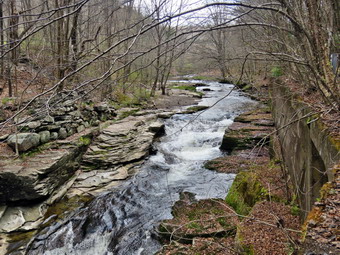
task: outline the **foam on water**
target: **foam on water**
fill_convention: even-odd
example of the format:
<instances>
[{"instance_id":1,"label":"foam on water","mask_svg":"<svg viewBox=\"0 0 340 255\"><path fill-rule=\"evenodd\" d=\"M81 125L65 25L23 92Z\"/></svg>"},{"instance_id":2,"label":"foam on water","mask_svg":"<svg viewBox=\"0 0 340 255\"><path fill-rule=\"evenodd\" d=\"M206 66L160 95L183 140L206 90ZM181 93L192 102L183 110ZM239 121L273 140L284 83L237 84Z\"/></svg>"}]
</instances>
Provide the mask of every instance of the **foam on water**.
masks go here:
<instances>
[{"instance_id":1,"label":"foam on water","mask_svg":"<svg viewBox=\"0 0 340 255\"><path fill-rule=\"evenodd\" d=\"M86 208L81 209L61 223L50 226L39 234L32 243L31 247L27 254L62 255L66 254L97 255L120 254L124 255L145 254L154 254L161 246L154 237L155 233L154 229L161 220L171 218L171 208L173 204L179 197L179 193L185 191L194 193L198 199L213 198L224 198L232 182L234 175L217 173L203 168L205 161L221 156L222 152L219 149L225 129L232 123L233 118L241 112L253 106L254 102L234 91L231 95L224 99L212 108L202 113L177 115L165 121L166 133L155 146L159 152L149 158L137 175L128 180L119 187L97 198ZM231 90L233 86L214 82L205 82L212 91L206 93L205 97L199 104L210 106L214 104ZM199 91L205 88L200 86Z\"/></svg>"}]
</instances>

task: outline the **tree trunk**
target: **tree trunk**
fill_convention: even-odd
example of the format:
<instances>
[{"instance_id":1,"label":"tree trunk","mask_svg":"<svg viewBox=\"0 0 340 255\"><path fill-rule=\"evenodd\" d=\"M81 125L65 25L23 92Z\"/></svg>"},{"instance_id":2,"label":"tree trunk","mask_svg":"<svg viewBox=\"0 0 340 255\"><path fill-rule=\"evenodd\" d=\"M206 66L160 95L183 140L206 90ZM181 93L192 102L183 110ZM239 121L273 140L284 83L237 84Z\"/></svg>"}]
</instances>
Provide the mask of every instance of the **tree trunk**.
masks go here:
<instances>
[{"instance_id":1,"label":"tree trunk","mask_svg":"<svg viewBox=\"0 0 340 255\"><path fill-rule=\"evenodd\" d=\"M4 46L5 48L4 41L4 32L3 11L3 0L0 0L0 53L2 57L4 53ZM4 57L1 58L0 67L0 79L3 79L4 77L4 68L5 70L4 63Z\"/></svg>"}]
</instances>

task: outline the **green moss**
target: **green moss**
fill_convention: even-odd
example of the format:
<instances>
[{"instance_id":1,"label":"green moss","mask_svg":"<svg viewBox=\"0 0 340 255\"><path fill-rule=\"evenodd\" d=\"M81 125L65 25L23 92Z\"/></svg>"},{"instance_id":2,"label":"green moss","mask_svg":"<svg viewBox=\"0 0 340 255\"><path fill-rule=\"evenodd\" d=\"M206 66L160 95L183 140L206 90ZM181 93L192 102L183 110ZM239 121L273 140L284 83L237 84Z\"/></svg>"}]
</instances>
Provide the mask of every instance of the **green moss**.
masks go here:
<instances>
[{"instance_id":1,"label":"green moss","mask_svg":"<svg viewBox=\"0 0 340 255\"><path fill-rule=\"evenodd\" d=\"M291 214L295 216L299 216L301 215L301 211L300 207L296 204L293 204L291 207Z\"/></svg>"},{"instance_id":2,"label":"green moss","mask_svg":"<svg viewBox=\"0 0 340 255\"><path fill-rule=\"evenodd\" d=\"M87 146L91 144L92 140L90 137L87 136L83 136L79 138L79 143L80 143L79 145Z\"/></svg>"},{"instance_id":3,"label":"green moss","mask_svg":"<svg viewBox=\"0 0 340 255\"><path fill-rule=\"evenodd\" d=\"M37 232L36 229L35 231L21 232L14 232L9 234L8 237L8 243L12 243L22 241L27 241L31 239Z\"/></svg>"},{"instance_id":4,"label":"green moss","mask_svg":"<svg viewBox=\"0 0 340 255\"><path fill-rule=\"evenodd\" d=\"M39 154L45 150L49 149L54 143L47 143L42 145L41 145L29 151L21 153L20 156L21 159L24 159L29 157L33 157L37 155L38 154Z\"/></svg>"},{"instance_id":5,"label":"green moss","mask_svg":"<svg viewBox=\"0 0 340 255\"><path fill-rule=\"evenodd\" d=\"M239 214L244 215L248 215L251 209L255 204L257 202L267 198L268 196L268 192L261 184L258 180L255 174L251 172L241 172L237 174L237 175L230 189L226 198L226 202Z\"/></svg>"},{"instance_id":6,"label":"green moss","mask_svg":"<svg viewBox=\"0 0 340 255\"><path fill-rule=\"evenodd\" d=\"M250 84L248 84L242 87L242 91L248 91L252 89L254 87Z\"/></svg>"},{"instance_id":7,"label":"green moss","mask_svg":"<svg viewBox=\"0 0 340 255\"><path fill-rule=\"evenodd\" d=\"M250 245L245 245L244 242L244 236L243 238L241 231L242 233L240 226L238 226L235 238L236 243L238 247L238 254L243 255L254 255L254 250L252 246Z\"/></svg>"},{"instance_id":8,"label":"green moss","mask_svg":"<svg viewBox=\"0 0 340 255\"><path fill-rule=\"evenodd\" d=\"M230 227L230 225L227 220L226 217L221 217L217 219L218 223L223 227L225 228Z\"/></svg>"},{"instance_id":9,"label":"green moss","mask_svg":"<svg viewBox=\"0 0 340 255\"><path fill-rule=\"evenodd\" d=\"M209 170L214 170L214 171L218 169L219 163L213 160L209 160L211 161L207 161L204 165L204 169L205 168Z\"/></svg>"},{"instance_id":10,"label":"green moss","mask_svg":"<svg viewBox=\"0 0 340 255\"><path fill-rule=\"evenodd\" d=\"M77 195L70 198L64 198L56 203L49 207L44 217L46 219L53 215L57 215L57 219L63 219L66 215L69 212L75 209L80 207L89 202L92 201L93 197L88 195L85 195L81 196ZM49 223L50 222L46 223L48 225Z\"/></svg>"},{"instance_id":11,"label":"green moss","mask_svg":"<svg viewBox=\"0 0 340 255\"><path fill-rule=\"evenodd\" d=\"M1 101L1 102L3 105L7 105L9 103L14 101L14 99L9 97L4 97Z\"/></svg>"},{"instance_id":12,"label":"green moss","mask_svg":"<svg viewBox=\"0 0 340 255\"><path fill-rule=\"evenodd\" d=\"M281 67L276 66L271 69L271 73L272 77L279 77L283 75L283 69L282 71Z\"/></svg>"},{"instance_id":13,"label":"green moss","mask_svg":"<svg viewBox=\"0 0 340 255\"><path fill-rule=\"evenodd\" d=\"M123 119L134 114L140 110L138 109L134 109L134 110L123 112L122 113L120 116L120 119Z\"/></svg>"},{"instance_id":14,"label":"green moss","mask_svg":"<svg viewBox=\"0 0 340 255\"><path fill-rule=\"evenodd\" d=\"M196 222L191 222L189 223L188 223L187 227L191 229L194 229L198 231L203 231L204 229L204 227L200 224Z\"/></svg>"},{"instance_id":15,"label":"green moss","mask_svg":"<svg viewBox=\"0 0 340 255\"><path fill-rule=\"evenodd\" d=\"M205 110L209 108L209 106L208 106L196 105L198 106L194 106L187 108L188 109L184 112L187 113L196 113L196 112Z\"/></svg>"},{"instance_id":16,"label":"green moss","mask_svg":"<svg viewBox=\"0 0 340 255\"><path fill-rule=\"evenodd\" d=\"M327 198L328 195L334 193L335 191L331 182L328 182L324 184L320 190L320 198L323 199Z\"/></svg>"},{"instance_id":17,"label":"green moss","mask_svg":"<svg viewBox=\"0 0 340 255\"><path fill-rule=\"evenodd\" d=\"M243 149L250 148L253 146L252 141L252 139L246 135L246 132L236 131L232 131L228 132L224 135L220 149L223 150L230 152L236 149L238 150Z\"/></svg>"}]
</instances>

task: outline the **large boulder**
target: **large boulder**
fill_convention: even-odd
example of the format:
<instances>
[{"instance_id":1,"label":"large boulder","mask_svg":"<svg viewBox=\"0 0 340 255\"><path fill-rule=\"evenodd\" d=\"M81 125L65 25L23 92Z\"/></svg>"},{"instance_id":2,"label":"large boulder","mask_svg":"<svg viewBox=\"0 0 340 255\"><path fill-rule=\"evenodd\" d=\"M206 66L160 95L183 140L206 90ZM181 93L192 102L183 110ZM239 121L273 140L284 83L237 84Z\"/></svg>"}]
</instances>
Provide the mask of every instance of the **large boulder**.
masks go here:
<instances>
[{"instance_id":1,"label":"large boulder","mask_svg":"<svg viewBox=\"0 0 340 255\"><path fill-rule=\"evenodd\" d=\"M35 133L19 133L16 135L10 135L7 140L8 145L15 150L16 144L17 142L19 152L22 152L27 151L39 145L40 143L40 138L39 134Z\"/></svg>"}]
</instances>

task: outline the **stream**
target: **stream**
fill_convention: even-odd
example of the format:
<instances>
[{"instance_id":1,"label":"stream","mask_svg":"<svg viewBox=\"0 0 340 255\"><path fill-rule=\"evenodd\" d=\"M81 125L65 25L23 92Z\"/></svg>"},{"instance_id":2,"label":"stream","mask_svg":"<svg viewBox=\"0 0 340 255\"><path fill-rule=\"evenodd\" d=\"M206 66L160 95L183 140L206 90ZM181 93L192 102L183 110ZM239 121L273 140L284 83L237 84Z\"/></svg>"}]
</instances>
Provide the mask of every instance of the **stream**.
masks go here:
<instances>
[{"instance_id":1,"label":"stream","mask_svg":"<svg viewBox=\"0 0 340 255\"><path fill-rule=\"evenodd\" d=\"M225 198L234 177L232 174L222 174L207 170L203 166L206 161L220 156L223 154L219 149L225 129L232 123L235 116L254 107L256 103L234 90L230 95L213 107L202 113L194 120L196 114L177 114L165 121L166 134L154 145L157 153L149 157L135 176L129 179L115 189L96 198L85 208L81 208L62 222L56 222L39 233L29 247L27 254L34 255L62 255L66 254L97 255L121 254L119 255L153 254L161 248L161 244L157 241L156 234L157 225L162 220L171 218L171 208L175 201L179 199L179 193L186 191L196 194L196 199L215 198ZM210 89L199 104L208 106L213 104L228 93L232 89L233 85L207 81L203 82L209 87L198 87L198 91ZM191 80L182 82L198 83L202 81Z\"/></svg>"}]
</instances>

